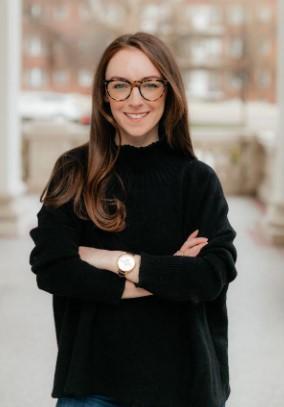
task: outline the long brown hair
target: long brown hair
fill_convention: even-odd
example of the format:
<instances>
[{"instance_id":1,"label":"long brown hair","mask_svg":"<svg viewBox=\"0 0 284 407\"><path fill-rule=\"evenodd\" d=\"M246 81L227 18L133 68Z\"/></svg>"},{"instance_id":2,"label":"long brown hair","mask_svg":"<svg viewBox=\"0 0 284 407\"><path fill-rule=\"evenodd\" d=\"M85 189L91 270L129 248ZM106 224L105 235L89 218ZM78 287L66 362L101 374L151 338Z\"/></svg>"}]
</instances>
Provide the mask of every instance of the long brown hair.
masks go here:
<instances>
[{"instance_id":1,"label":"long brown hair","mask_svg":"<svg viewBox=\"0 0 284 407\"><path fill-rule=\"evenodd\" d=\"M111 58L119 51L126 48L137 48L145 54L168 82L168 87L164 112L159 124L159 131L166 136L167 143L174 149L195 158L189 130L187 103L184 88L180 71L170 50L160 39L153 35L142 32L133 34L123 35L114 40L105 50L97 67L94 79L92 95L92 111L90 135L89 142L79 148L85 150L85 163L78 159L73 153L76 149L71 150L63 154L56 162L49 180L40 198L45 204L57 207L73 199L73 206L75 214L82 219L90 219L101 229L107 231L120 231L125 228L126 210L124 203L116 197L112 199L106 199L106 193L108 185L113 174L113 168L120 150L114 150L114 139L117 131L120 140L119 130L111 114L110 107L106 101L104 84L106 68ZM114 210L110 210L110 204Z\"/></svg>"}]
</instances>

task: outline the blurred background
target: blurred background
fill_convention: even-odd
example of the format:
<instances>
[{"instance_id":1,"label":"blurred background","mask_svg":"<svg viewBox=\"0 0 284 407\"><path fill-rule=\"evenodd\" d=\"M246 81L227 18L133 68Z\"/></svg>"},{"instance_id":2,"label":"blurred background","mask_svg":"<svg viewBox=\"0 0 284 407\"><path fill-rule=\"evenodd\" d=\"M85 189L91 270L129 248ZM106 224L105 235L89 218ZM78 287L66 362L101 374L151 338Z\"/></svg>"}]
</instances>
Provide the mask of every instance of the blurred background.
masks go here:
<instances>
[{"instance_id":1,"label":"blurred background","mask_svg":"<svg viewBox=\"0 0 284 407\"><path fill-rule=\"evenodd\" d=\"M0 339L0 403L2 407L53 407L56 401L50 398L55 362L56 348L50 295L37 289L34 275L30 271L28 257L33 246L27 231L36 223L36 214L40 206L39 198L56 159L62 152L88 141L90 124L92 82L96 65L105 47L116 37L127 32L146 31L157 35L166 42L173 52L181 69L187 94L193 143L198 157L215 168L221 180L229 205L229 218L237 233L236 244L239 255L237 265L239 275L230 288L228 295L229 329L229 351L232 393L225 407L282 407L284 396L283 376L284 372L284 289L284 46L284 0L125 0L0 0L0 295L1 334Z\"/></svg>"}]
</instances>

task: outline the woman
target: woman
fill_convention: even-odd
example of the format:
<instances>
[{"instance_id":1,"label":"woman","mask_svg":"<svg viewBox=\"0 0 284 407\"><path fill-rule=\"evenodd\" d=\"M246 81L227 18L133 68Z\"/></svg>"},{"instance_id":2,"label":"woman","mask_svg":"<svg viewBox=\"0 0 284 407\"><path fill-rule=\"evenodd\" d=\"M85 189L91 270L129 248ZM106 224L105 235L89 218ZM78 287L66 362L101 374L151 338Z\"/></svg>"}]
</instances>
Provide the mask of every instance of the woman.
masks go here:
<instances>
[{"instance_id":1,"label":"woman","mask_svg":"<svg viewBox=\"0 0 284 407\"><path fill-rule=\"evenodd\" d=\"M93 88L93 105L90 138L88 143L65 153L57 160L50 179L41 197L43 204L38 214L38 226L30 231L35 244L30 256L32 271L36 274L38 287L52 294L58 349L52 397L58 398L57 407L113 407L117 406L148 407L223 407L230 392L228 366L226 293L230 282L236 277L236 250L233 243L236 234L227 218L228 207L219 179L212 168L195 157L189 132L187 105L180 72L168 48L155 36L144 33L120 36L107 47L97 68Z\"/></svg>"}]
</instances>

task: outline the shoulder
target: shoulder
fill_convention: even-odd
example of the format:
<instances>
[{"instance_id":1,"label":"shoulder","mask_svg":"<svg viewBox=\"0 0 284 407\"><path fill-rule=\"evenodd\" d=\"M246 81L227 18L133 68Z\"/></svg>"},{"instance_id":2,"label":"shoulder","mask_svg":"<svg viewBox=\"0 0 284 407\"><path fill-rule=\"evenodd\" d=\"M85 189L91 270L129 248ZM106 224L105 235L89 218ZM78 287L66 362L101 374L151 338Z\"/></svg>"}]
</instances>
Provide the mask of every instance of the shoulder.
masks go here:
<instances>
[{"instance_id":1,"label":"shoulder","mask_svg":"<svg viewBox=\"0 0 284 407\"><path fill-rule=\"evenodd\" d=\"M223 188L219 177L216 171L212 166L205 162L196 158L195 159L187 160L185 167L184 187L192 195L203 197L201 196L208 196L212 194L216 196L220 196L224 195Z\"/></svg>"},{"instance_id":2,"label":"shoulder","mask_svg":"<svg viewBox=\"0 0 284 407\"><path fill-rule=\"evenodd\" d=\"M75 174L81 174L83 178L86 173L87 169L88 157L88 145L84 144L72 149L68 150L64 152L59 156L55 162L51 176L49 182L50 186L56 185L59 181L66 180L63 182L71 181Z\"/></svg>"},{"instance_id":3,"label":"shoulder","mask_svg":"<svg viewBox=\"0 0 284 407\"><path fill-rule=\"evenodd\" d=\"M80 166L84 167L87 166L88 154L88 146L85 142L85 144L79 146L66 151L60 155L56 161L56 164L68 165L72 167L73 166Z\"/></svg>"},{"instance_id":4,"label":"shoulder","mask_svg":"<svg viewBox=\"0 0 284 407\"><path fill-rule=\"evenodd\" d=\"M185 169L187 176L191 178L196 179L199 181L209 181L212 179L218 179L218 176L215 169L212 166L205 162L197 158L193 158L193 159L186 160Z\"/></svg>"},{"instance_id":5,"label":"shoulder","mask_svg":"<svg viewBox=\"0 0 284 407\"><path fill-rule=\"evenodd\" d=\"M64 152L58 157L54 165L49 179L41 195L40 201L47 205L51 206L58 207L72 200L79 192L82 188L86 177L88 157L88 145L85 144Z\"/></svg>"}]
</instances>

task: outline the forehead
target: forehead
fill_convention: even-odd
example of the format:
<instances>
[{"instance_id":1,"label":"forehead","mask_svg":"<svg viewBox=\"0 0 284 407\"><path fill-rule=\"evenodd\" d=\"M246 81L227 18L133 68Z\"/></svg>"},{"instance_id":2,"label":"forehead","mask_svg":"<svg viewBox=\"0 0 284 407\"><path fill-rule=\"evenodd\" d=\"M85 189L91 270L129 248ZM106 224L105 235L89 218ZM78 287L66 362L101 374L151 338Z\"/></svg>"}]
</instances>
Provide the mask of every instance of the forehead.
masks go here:
<instances>
[{"instance_id":1,"label":"forehead","mask_svg":"<svg viewBox=\"0 0 284 407\"><path fill-rule=\"evenodd\" d=\"M153 64L147 56L141 51L132 47L131 49L124 49L119 51L112 57L107 66L105 76L107 80L114 76L121 77L131 80L138 80L144 77L149 76L161 76L159 71Z\"/></svg>"}]
</instances>

